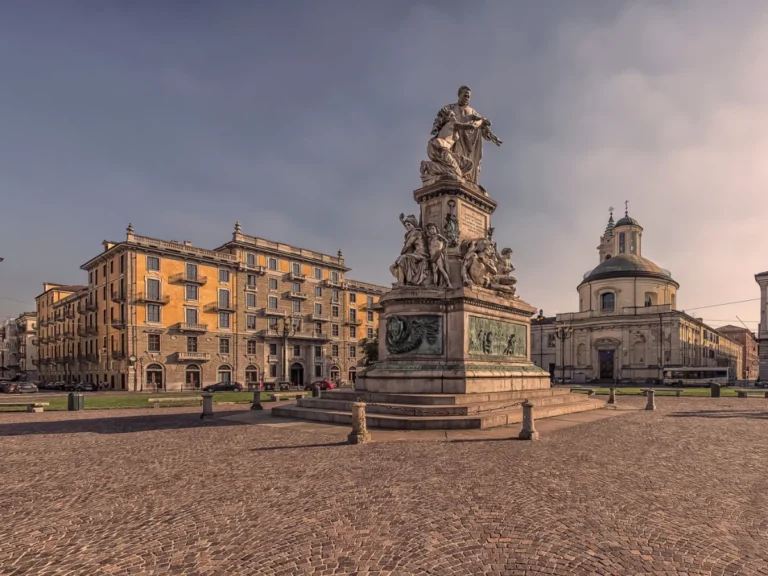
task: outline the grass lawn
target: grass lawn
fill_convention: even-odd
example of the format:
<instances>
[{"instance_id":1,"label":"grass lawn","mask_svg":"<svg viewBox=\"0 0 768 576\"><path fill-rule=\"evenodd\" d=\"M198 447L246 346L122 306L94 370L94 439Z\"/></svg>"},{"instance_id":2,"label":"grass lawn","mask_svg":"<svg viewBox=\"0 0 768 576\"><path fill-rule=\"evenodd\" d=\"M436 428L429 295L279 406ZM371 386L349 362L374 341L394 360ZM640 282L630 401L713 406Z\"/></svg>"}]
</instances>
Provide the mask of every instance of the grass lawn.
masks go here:
<instances>
[{"instance_id":1,"label":"grass lawn","mask_svg":"<svg viewBox=\"0 0 768 576\"><path fill-rule=\"evenodd\" d=\"M681 388L681 396L692 397L710 397L710 388ZM618 387L615 389L616 395L642 395L644 388L636 387ZM724 386L721 390L721 397L737 397L736 391ZM675 396L677 392L669 390L656 390L655 396ZM609 395L610 391L609 388L596 388L596 394L601 395ZM582 391L573 391L577 393Z\"/></svg>"},{"instance_id":2,"label":"grass lawn","mask_svg":"<svg viewBox=\"0 0 768 576\"><path fill-rule=\"evenodd\" d=\"M170 403L174 406L194 406L200 404L200 400L193 399L200 393L161 393L92 394L85 392L85 410L136 408L151 408L153 404L147 400L152 397L163 398L179 398L179 402ZM16 395L16 394L0 395L0 405L5 402L48 402L49 406L44 409L49 410L67 410L67 394L48 396L44 391L37 394ZM213 399L214 403L251 403L253 398L253 392L216 392ZM24 411L23 407L0 407L0 411ZM270 393L261 392L261 401L268 401ZM280 392L284 396L292 396L299 392Z\"/></svg>"}]
</instances>

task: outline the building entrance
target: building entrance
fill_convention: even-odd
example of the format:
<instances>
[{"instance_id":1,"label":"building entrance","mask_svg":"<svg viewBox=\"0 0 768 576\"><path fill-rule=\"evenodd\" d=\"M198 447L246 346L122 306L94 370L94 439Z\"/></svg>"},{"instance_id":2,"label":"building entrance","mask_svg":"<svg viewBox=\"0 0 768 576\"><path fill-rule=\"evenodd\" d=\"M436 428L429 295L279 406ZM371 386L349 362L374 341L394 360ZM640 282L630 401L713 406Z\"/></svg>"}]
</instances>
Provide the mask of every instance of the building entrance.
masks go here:
<instances>
[{"instance_id":1,"label":"building entrance","mask_svg":"<svg viewBox=\"0 0 768 576\"><path fill-rule=\"evenodd\" d=\"M614 378L615 350L598 350L599 370L599 378L602 380L613 380Z\"/></svg>"}]
</instances>

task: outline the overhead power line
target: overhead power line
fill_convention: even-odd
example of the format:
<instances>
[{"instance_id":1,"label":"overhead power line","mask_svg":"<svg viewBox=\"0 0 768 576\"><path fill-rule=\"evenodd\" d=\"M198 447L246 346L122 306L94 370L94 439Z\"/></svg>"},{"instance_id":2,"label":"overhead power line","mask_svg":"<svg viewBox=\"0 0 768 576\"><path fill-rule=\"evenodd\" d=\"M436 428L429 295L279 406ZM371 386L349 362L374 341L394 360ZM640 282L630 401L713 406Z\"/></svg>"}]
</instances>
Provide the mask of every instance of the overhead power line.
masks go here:
<instances>
[{"instance_id":1,"label":"overhead power line","mask_svg":"<svg viewBox=\"0 0 768 576\"><path fill-rule=\"evenodd\" d=\"M6 300L24 304L36 304L33 302L27 301L23 301L11 298L4 297L0 297L0 300Z\"/></svg>"},{"instance_id":2,"label":"overhead power line","mask_svg":"<svg viewBox=\"0 0 768 576\"><path fill-rule=\"evenodd\" d=\"M749 302L762 300L760 298L753 298L739 301L729 302L697 307L686 307L683 309L687 311L690 310L697 310L724 306Z\"/></svg>"}]
</instances>

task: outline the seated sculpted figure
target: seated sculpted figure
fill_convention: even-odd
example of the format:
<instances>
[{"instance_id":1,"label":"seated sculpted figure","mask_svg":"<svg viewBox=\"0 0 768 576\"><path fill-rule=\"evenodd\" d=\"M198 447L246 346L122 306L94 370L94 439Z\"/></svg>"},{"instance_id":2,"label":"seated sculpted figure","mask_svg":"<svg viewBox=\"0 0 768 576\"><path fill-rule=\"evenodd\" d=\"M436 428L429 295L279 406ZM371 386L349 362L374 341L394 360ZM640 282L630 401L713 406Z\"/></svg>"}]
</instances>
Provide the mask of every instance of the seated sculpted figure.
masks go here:
<instances>
[{"instance_id":1,"label":"seated sculpted figure","mask_svg":"<svg viewBox=\"0 0 768 576\"><path fill-rule=\"evenodd\" d=\"M400 219L406 229L403 248L400 255L390 269L400 285L405 286L410 285L417 286L424 285L429 280L429 267L430 261L425 236L414 215L409 215L406 219L402 213Z\"/></svg>"}]
</instances>

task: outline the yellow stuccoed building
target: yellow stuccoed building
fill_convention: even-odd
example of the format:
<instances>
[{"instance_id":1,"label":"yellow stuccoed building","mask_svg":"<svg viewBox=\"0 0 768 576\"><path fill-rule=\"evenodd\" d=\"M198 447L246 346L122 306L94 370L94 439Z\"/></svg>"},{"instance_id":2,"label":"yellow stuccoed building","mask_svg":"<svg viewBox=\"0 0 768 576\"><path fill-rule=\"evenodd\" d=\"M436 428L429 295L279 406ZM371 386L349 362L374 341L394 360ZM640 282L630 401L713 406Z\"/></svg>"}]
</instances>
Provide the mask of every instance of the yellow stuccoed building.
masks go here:
<instances>
[{"instance_id":1,"label":"yellow stuccoed building","mask_svg":"<svg viewBox=\"0 0 768 576\"><path fill-rule=\"evenodd\" d=\"M230 241L213 250L195 247L188 242L168 241L137 235L129 224L124 242L103 242L103 251L80 267L87 273L88 286L66 286L47 284L37 300L38 315L47 322L41 329L40 378L51 381L85 381L99 383L110 389L137 390L194 390L211 383L231 380L250 385L263 381L288 380L305 385L321 378L353 382L362 366L361 340L375 337L378 318L375 304L388 288L345 278L348 271L341 252L333 256L244 234L238 223Z\"/></svg>"}]
</instances>

